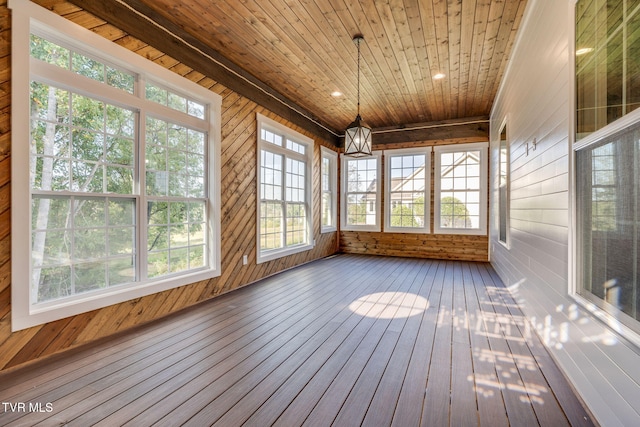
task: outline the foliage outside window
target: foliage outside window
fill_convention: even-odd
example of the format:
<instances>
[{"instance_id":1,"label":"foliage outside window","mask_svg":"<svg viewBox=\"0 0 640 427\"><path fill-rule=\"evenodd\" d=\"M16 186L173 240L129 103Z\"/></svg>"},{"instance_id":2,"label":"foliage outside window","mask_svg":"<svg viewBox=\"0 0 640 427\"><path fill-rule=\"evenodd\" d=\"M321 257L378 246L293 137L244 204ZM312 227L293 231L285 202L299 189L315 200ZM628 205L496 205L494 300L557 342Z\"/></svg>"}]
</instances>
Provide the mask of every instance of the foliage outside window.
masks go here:
<instances>
[{"instance_id":1,"label":"foliage outside window","mask_svg":"<svg viewBox=\"0 0 640 427\"><path fill-rule=\"evenodd\" d=\"M81 42L64 34L74 25L33 5L24 6L18 2L13 4L17 23L25 11L32 16L31 25L14 25L14 51L30 52L27 58L14 58L14 69L27 69L26 78L14 78L14 142L21 142L22 123L28 123L30 145L13 145L13 183L28 182L29 190L14 195L14 235L19 236L23 230L32 237L25 243L14 242L14 259L24 255L29 262L15 262L14 275L28 269L29 290L17 288L13 329L17 329L219 275L218 234L212 218L219 207L211 186L217 177L215 151L210 150L214 129L212 109L219 111L219 97L91 33ZM158 82L167 79L164 90L168 98L184 99L185 108L181 110L146 99L144 90L138 89L151 74Z\"/></svg>"},{"instance_id":2,"label":"foliage outside window","mask_svg":"<svg viewBox=\"0 0 640 427\"><path fill-rule=\"evenodd\" d=\"M329 232L337 230L337 153L334 152L324 147L321 147L321 227L321 232Z\"/></svg>"},{"instance_id":3,"label":"foliage outside window","mask_svg":"<svg viewBox=\"0 0 640 427\"><path fill-rule=\"evenodd\" d=\"M380 170L380 153L374 152L372 156L356 158L346 156L342 156L342 174L343 178L341 211L342 215L341 224L342 230L380 231L380 186L379 179L381 175Z\"/></svg>"},{"instance_id":4,"label":"foliage outside window","mask_svg":"<svg viewBox=\"0 0 640 427\"><path fill-rule=\"evenodd\" d=\"M258 181L259 191L258 218L258 263L271 260L312 248L311 183L311 157L313 149L313 140L261 115L258 115L258 127L259 133L258 144L259 150L258 163L259 177Z\"/></svg>"},{"instance_id":5,"label":"foliage outside window","mask_svg":"<svg viewBox=\"0 0 640 427\"><path fill-rule=\"evenodd\" d=\"M434 148L435 153L434 214L434 227L435 233L448 234L486 234L487 208L487 144L482 142L477 144L463 144L451 146L438 146Z\"/></svg>"},{"instance_id":6,"label":"foliage outside window","mask_svg":"<svg viewBox=\"0 0 640 427\"><path fill-rule=\"evenodd\" d=\"M640 39L640 2L633 0L604 1L596 0L579 0L576 5L576 92L577 96L576 139L580 139L640 107Z\"/></svg>"},{"instance_id":7,"label":"foliage outside window","mask_svg":"<svg viewBox=\"0 0 640 427\"><path fill-rule=\"evenodd\" d=\"M430 163L431 148L422 148L420 149L406 149L385 151L385 231L424 233L428 233L430 229L429 214L431 161Z\"/></svg>"}]
</instances>

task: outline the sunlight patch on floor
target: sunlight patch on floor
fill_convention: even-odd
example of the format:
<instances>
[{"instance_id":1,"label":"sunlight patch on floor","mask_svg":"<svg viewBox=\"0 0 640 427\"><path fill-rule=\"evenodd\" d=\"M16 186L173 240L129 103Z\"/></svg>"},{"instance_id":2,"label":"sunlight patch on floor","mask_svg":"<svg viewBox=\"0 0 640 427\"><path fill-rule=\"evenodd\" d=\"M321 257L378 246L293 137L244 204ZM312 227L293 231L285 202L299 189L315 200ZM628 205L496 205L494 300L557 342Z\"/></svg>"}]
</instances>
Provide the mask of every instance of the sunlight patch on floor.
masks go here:
<instances>
[{"instance_id":1,"label":"sunlight patch on floor","mask_svg":"<svg viewBox=\"0 0 640 427\"><path fill-rule=\"evenodd\" d=\"M383 292L366 295L352 302L349 307L351 311L359 315L367 317L386 319L401 318L411 317L422 313L428 308L429 304L428 300L418 295L409 293L399 292Z\"/></svg>"}]
</instances>

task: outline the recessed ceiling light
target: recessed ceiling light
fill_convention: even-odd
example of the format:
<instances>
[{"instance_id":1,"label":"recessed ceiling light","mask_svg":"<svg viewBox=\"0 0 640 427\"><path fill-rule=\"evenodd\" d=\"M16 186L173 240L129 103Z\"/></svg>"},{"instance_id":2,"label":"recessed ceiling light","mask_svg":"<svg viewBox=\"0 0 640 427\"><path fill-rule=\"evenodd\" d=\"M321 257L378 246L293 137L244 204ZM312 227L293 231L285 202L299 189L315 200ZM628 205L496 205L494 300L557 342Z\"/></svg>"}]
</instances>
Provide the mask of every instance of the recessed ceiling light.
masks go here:
<instances>
[{"instance_id":1,"label":"recessed ceiling light","mask_svg":"<svg viewBox=\"0 0 640 427\"><path fill-rule=\"evenodd\" d=\"M334 97L341 97L343 95L342 92L338 91L335 91L331 93L331 96Z\"/></svg>"},{"instance_id":2,"label":"recessed ceiling light","mask_svg":"<svg viewBox=\"0 0 640 427\"><path fill-rule=\"evenodd\" d=\"M595 49L591 48L579 48L581 49L577 49L575 53L577 57L578 56L584 55L593 51Z\"/></svg>"},{"instance_id":3,"label":"recessed ceiling light","mask_svg":"<svg viewBox=\"0 0 640 427\"><path fill-rule=\"evenodd\" d=\"M437 80L442 79L445 77L445 74L441 73L438 73L433 76L433 79Z\"/></svg>"}]
</instances>

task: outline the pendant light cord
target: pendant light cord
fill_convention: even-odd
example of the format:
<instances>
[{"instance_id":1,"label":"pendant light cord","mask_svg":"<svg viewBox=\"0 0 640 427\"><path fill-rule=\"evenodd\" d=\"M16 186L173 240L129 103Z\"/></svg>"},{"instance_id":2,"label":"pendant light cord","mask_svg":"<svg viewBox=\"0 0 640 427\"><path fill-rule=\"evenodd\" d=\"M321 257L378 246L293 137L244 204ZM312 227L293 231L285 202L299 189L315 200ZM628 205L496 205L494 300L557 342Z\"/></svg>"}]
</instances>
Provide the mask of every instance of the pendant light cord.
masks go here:
<instances>
[{"instance_id":1,"label":"pendant light cord","mask_svg":"<svg viewBox=\"0 0 640 427\"><path fill-rule=\"evenodd\" d=\"M358 37L357 42L358 57L357 62L358 71L357 78L357 114L359 117L360 113L360 46L362 39Z\"/></svg>"}]
</instances>

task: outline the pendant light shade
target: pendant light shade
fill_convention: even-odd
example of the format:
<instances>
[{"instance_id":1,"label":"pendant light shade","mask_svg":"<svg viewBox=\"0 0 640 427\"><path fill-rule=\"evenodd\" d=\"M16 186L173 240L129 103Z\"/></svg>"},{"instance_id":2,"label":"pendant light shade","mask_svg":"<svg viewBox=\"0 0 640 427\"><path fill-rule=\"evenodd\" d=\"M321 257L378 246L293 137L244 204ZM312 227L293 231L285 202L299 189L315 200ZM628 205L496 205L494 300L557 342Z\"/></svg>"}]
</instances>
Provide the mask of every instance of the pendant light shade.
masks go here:
<instances>
[{"instance_id":1,"label":"pendant light shade","mask_svg":"<svg viewBox=\"0 0 640 427\"><path fill-rule=\"evenodd\" d=\"M354 121L349 125L345 131L345 155L356 157L368 156L372 154L372 134L371 129L362 119L360 115L360 43L364 40L361 35L357 35L353 39L357 46L358 50L358 65L357 104L357 115Z\"/></svg>"}]
</instances>

